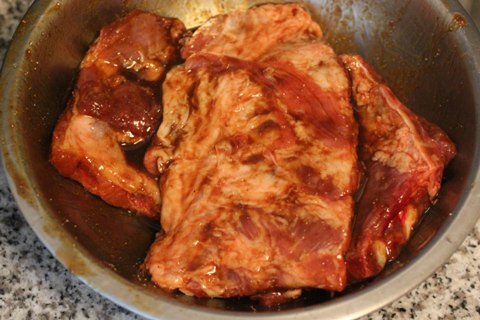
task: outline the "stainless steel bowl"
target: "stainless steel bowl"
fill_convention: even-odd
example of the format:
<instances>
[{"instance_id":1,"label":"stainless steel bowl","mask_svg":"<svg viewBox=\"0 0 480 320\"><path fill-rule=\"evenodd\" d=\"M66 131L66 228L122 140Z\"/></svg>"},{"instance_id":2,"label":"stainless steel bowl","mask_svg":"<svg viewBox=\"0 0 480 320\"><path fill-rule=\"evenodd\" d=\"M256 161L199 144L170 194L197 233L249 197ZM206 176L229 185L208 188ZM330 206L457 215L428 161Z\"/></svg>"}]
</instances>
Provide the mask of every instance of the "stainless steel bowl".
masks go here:
<instances>
[{"instance_id":1,"label":"stainless steel bowl","mask_svg":"<svg viewBox=\"0 0 480 320\"><path fill-rule=\"evenodd\" d=\"M480 135L479 131L480 93L480 39L478 31L456 0L395 1L375 0L322 0L302 2L322 25L327 38L339 53L359 52L377 68L401 99L415 111L445 129L458 146L458 155L448 169L438 201L427 214L397 262L390 264L382 274L373 280L350 288L344 293L333 297L321 291L310 291L300 299L273 310L251 313L252 303L247 299L198 299L168 294L144 283L137 271L159 225L109 206L86 192L76 183L60 177L48 161L49 145L54 124L65 106L82 57L102 26L134 8L142 9L180 18L190 27L194 27L212 15L238 8L244 8L263 1L202 1L68 0L59 1L37 0L19 26L7 55L0 80L2 144L3 159L11 188L26 219L51 252L71 271L96 290L120 305L146 317L170 319L270 318L285 319L354 318L371 312L395 300L416 286L445 262L464 239L480 215L480 187L478 178Z\"/></svg>"}]
</instances>

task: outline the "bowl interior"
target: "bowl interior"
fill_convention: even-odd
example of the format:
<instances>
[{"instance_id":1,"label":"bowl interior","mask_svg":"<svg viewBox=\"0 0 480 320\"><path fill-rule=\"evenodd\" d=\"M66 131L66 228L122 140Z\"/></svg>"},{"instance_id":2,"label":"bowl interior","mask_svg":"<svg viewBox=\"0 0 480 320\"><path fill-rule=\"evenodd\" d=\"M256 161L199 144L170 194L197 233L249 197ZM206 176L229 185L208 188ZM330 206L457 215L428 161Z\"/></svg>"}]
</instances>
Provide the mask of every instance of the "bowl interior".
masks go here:
<instances>
[{"instance_id":1,"label":"bowl interior","mask_svg":"<svg viewBox=\"0 0 480 320\"><path fill-rule=\"evenodd\" d=\"M170 1L72 0L53 3L49 1L37 1L16 34L16 39L5 63L16 64L2 79L6 88L7 79L16 79L11 87L9 103L3 109L3 127L8 133L8 143L15 144L15 151L22 164L26 181L19 176L12 175L7 158L5 164L18 188L22 183L32 190L42 209L69 233L75 243L85 250L93 263L101 264L141 288L146 284L137 271L159 227L157 223L109 206L87 192L77 183L60 176L48 161L49 147L54 126L65 106L75 80L79 64L89 45L98 34L101 27L135 8L177 17L193 28L212 15L238 8L245 8L263 1ZM459 212L477 166L475 159L477 151L477 111L475 91L478 87L471 75L472 59L465 52L469 46L464 40L468 22L463 15L454 13L443 1L383 1L319 0L302 2L321 24L327 39L338 53L360 53L382 74L401 100L417 113L442 127L457 145L459 153L447 170L438 202L429 210L420 226L396 263L390 264L382 274L371 282L355 286L340 295L334 297L328 293L316 290L309 291L300 300L278 307L282 309L293 309L313 305L340 296L346 296L386 279L399 268L410 263L438 232ZM221 300L209 300L167 295L152 287L153 294L184 303L230 310L251 310L260 308L247 299ZM54 252L61 261L62 252Z\"/></svg>"}]
</instances>

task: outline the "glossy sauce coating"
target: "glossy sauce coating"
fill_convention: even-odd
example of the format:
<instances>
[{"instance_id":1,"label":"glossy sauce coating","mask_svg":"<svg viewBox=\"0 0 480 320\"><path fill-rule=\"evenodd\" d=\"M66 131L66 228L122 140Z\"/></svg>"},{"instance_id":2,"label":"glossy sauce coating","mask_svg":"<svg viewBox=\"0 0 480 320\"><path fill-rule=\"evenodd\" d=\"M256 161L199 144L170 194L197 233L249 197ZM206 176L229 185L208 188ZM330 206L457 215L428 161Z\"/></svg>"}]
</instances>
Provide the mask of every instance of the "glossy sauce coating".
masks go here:
<instances>
[{"instance_id":1,"label":"glossy sauce coating","mask_svg":"<svg viewBox=\"0 0 480 320\"><path fill-rule=\"evenodd\" d=\"M99 37L82 61L81 70L76 86L75 94L78 98L76 106L79 113L94 117L109 124L111 128L118 132L121 142L128 144L144 142L150 138L158 127L161 117L161 92L160 87L168 68L179 61L178 41L185 30L183 25L179 20L161 17L153 14L135 11L127 16L103 28Z\"/></svg>"},{"instance_id":2,"label":"glossy sauce coating","mask_svg":"<svg viewBox=\"0 0 480 320\"><path fill-rule=\"evenodd\" d=\"M150 217L158 216L160 209L160 194L157 180L146 172L128 161L122 147L146 143L156 130L160 122L161 114L160 85L169 66L178 61L179 55L177 42L185 29L180 21L162 17L149 13L135 11L103 28L99 37L89 50L81 65L79 76L70 102L66 110L61 116L54 131L50 158L51 162L62 175L78 181L89 191L99 196L109 204L131 210Z\"/></svg>"},{"instance_id":3,"label":"glossy sauce coating","mask_svg":"<svg viewBox=\"0 0 480 320\"><path fill-rule=\"evenodd\" d=\"M165 233L156 239L144 264L157 285L168 290L179 290L189 295L214 297L257 296L269 303L298 296L298 288L309 287L340 291L346 287L345 252L348 246L353 208L353 197L358 185L358 168L356 151L357 129L349 101L348 78L332 49L320 39L301 38L297 41L284 42L280 40L254 59L226 54L224 49L218 54L210 49L190 55L184 65L176 67L168 74L163 87L164 119L145 158L146 167L154 174L161 173L162 209L161 223ZM277 6L269 5L269 10L278 10ZM325 73L336 76L326 80ZM244 38L241 28L237 37Z\"/></svg>"}]
</instances>

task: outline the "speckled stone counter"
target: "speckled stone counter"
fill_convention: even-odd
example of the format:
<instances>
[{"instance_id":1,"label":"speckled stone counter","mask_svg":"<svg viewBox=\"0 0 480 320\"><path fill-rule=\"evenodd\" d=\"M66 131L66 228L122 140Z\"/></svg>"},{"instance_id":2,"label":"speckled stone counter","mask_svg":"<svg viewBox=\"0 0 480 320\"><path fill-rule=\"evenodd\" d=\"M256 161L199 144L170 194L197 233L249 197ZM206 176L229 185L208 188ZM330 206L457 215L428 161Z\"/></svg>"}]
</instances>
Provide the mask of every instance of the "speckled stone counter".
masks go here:
<instances>
[{"instance_id":1,"label":"speckled stone counter","mask_svg":"<svg viewBox=\"0 0 480 320\"><path fill-rule=\"evenodd\" d=\"M49 252L37 238L18 210L7 185L4 171L0 168L0 319L142 319L107 300L84 284L66 270ZM407 295L390 305L362 319L480 319L480 221L473 231L445 266ZM0 65L13 32L32 0L0 0Z\"/></svg>"}]
</instances>

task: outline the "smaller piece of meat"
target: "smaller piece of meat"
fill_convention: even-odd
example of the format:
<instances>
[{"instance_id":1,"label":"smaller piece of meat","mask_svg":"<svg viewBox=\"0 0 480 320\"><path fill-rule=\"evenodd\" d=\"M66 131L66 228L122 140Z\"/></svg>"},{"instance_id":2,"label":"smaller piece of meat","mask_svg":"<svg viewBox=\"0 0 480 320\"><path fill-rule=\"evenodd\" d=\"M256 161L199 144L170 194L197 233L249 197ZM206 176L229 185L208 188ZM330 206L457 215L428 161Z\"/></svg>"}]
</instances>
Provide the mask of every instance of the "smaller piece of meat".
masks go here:
<instances>
[{"instance_id":1,"label":"smaller piece of meat","mask_svg":"<svg viewBox=\"0 0 480 320\"><path fill-rule=\"evenodd\" d=\"M115 131L104 122L90 116L76 114L70 107L62 116L55 129L53 139L50 161L62 175L70 178L79 182L90 192L101 197L106 202L112 205L130 209L153 218L158 215L160 196L157 181L141 170L128 163L121 147L116 138Z\"/></svg>"},{"instance_id":2,"label":"smaller piece of meat","mask_svg":"<svg viewBox=\"0 0 480 320\"><path fill-rule=\"evenodd\" d=\"M425 210L430 206L440 188L444 168L456 153L454 144L441 129L416 115L400 102L367 63L359 56L345 55L341 57L351 76L353 96L356 103L361 135L360 156L366 167L367 182L359 202L353 233L352 244L347 254L347 270L352 281L367 278L377 274L383 269L386 263L395 259L410 237L411 233Z\"/></svg>"},{"instance_id":3,"label":"smaller piece of meat","mask_svg":"<svg viewBox=\"0 0 480 320\"><path fill-rule=\"evenodd\" d=\"M193 35L186 43L182 50L182 57L186 59L195 53L201 52L218 54L251 61L256 60L280 43L294 39L298 40L305 39L317 39L322 37L321 28L303 8L296 4L264 4L245 11L237 11L213 17L195 31Z\"/></svg>"},{"instance_id":4,"label":"smaller piece of meat","mask_svg":"<svg viewBox=\"0 0 480 320\"><path fill-rule=\"evenodd\" d=\"M185 31L185 27L179 19L161 17L152 13L133 11L125 17L116 21L102 29L100 35L88 52L82 62L79 77L74 94L77 98L75 108L82 114L91 116L108 123L117 133L119 142L127 144L136 144L144 142L152 136L160 123L161 115L161 107L159 94L162 83L167 72L173 64L180 62L179 41Z\"/></svg>"},{"instance_id":5,"label":"smaller piece of meat","mask_svg":"<svg viewBox=\"0 0 480 320\"><path fill-rule=\"evenodd\" d=\"M121 146L137 147L148 142L158 127L161 119L161 101L160 92L161 84L169 67L180 60L178 41L186 29L178 19L165 18L146 12L135 11L103 28L99 37L92 46L82 62L78 79L72 97L66 110L61 116L53 133L50 161L62 175L78 181L90 192L101 197L107 203L134 211L153 218L158 216L160 208L160 193L157 180L142 169L129 163Z\"/></svg>"}]
</instances>

